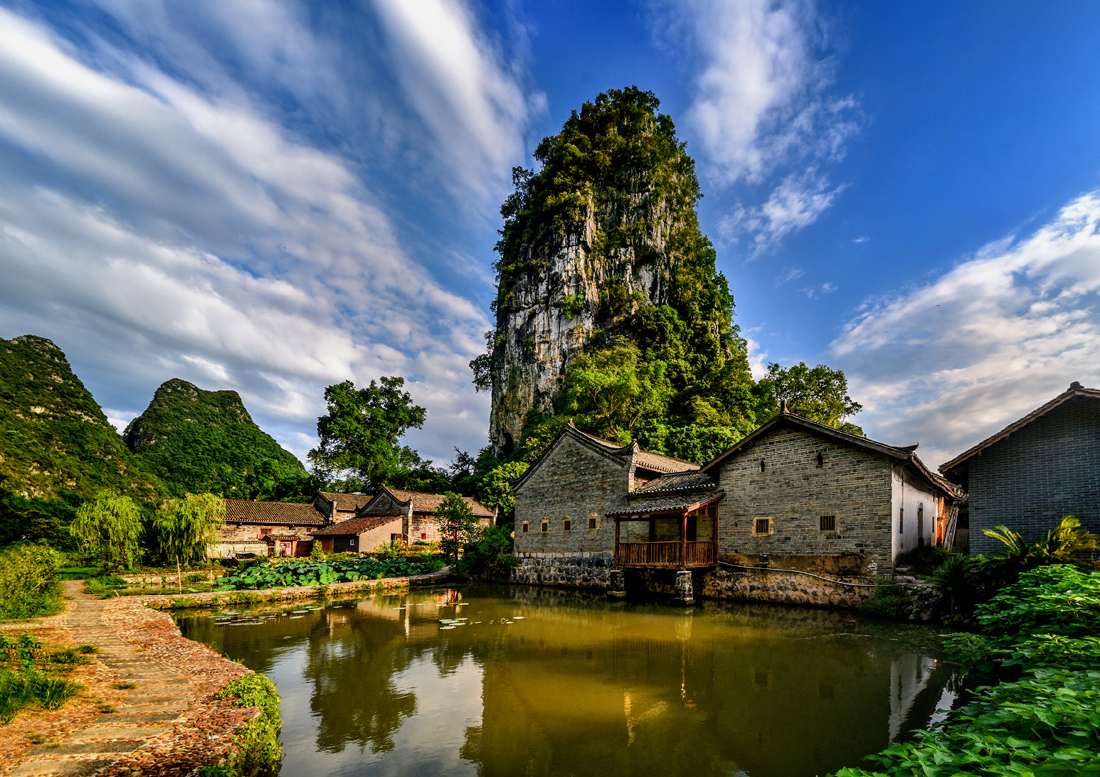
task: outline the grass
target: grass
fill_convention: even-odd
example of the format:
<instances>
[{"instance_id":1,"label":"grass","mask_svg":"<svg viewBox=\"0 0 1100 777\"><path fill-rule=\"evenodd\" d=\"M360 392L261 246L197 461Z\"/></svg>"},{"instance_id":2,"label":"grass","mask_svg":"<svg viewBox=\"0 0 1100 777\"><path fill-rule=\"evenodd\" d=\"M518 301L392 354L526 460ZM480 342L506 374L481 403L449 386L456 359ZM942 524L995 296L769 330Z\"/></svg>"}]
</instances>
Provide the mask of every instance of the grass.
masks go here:
<instances>
[{"instance_id":1,"label":"grass","mask_svg":"<svg viewBox=\"0 0 1100 777\"><path fill-rule=\"evenodd\" d=\"M50 651L32 634L24 633L15 638L0 634L0 725L10 722L23 708L34 706L49 710L60 709L82 686L65 678L76 666L91 662L79 648L63 648Z\"/></svg>"}]
</instances>

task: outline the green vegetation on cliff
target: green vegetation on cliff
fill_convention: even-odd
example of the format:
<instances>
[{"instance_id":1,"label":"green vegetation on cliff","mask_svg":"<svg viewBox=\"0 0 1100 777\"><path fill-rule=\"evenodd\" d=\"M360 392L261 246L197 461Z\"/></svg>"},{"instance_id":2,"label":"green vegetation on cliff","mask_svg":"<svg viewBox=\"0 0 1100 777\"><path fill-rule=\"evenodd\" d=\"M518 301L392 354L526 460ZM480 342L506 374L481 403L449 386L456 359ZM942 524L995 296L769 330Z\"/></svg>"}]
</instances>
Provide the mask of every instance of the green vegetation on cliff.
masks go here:
<instances>
[{"instance_id":1,"label":"green vegetation on cliff","mask_svg":"<svg viewBox=\"0 0 1100 777\"><path fill-rule=\"evenodd\" d=\"M147 409L129 424L123 436L132 453L146 468L160 477L174 494L211 492L229 497L250 498L271 498L257 481L271 480L270 490L277 489L275 484L302 481L302 489L289 488L288 498L311 496L309 478L301 463L255 424L235 391L205 391L181 379L172 379L160 385Z\"/></svg>"},{"instance_id":2,"label":"green vegetation on cliff","mask_svg":"<svg viewBox=\"0 0 1100 777\"><path fill-rule=\"evenodd\" d=\"M29 335L0 341L0 481L9 495L48 501L70 493L86 498L105 488L148 501L163 496L163 486L137 463L90 393L72 371L64 353L48 339ZM43 502L43 515L53 511L48 502Z\"/></svg>"},{"instance_id":3,"label":"green vegetation on cliff","mask_svg":"<svg viewBox=\"0 0 1100 777\"><path fill-rule=\"evenodd\" d=\"M844 419L860 409L848 396L843 373L823 367L774 368L764 381L752 380L746 344L733 320L734 301L708 238L701 233L695 208L701 196L693 162L654 94L633 87L605 92L573 113L558 134L544 139L535 150L538 172L517 168L513 174L515 189L500 209L504 222L497 250L496 328L487 334L488 352L471 362L477 388L494 392L491 437L497 453L530 462L570 416L585 431L625 444L635 438L644 448L700 463L719 453L778 412L780 400L822 422L859 432ZM557 385L548 401L548 385Z\"/></svg>"}]
</instances>

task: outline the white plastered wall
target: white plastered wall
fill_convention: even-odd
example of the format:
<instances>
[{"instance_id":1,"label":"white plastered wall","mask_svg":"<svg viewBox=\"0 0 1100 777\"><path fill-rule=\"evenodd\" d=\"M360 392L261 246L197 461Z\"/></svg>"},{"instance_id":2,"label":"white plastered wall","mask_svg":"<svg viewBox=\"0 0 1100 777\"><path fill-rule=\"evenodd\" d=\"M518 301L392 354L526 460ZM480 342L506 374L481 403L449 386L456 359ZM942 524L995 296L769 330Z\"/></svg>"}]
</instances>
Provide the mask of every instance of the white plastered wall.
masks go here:
<instances>
[{"instance_id":1,"label":"white plastered wall","mask_svg":"<svg viewBox=\"0 0 1100 777\"><path fill-rule=\"evenodd\" d=\"M937 508L936 494L930 489L917 484L907 476L903 468L895 466L892 478L892 558L896 560L898 555L919 546L919 537L923 536L925 545L930 545L934 543ZM923 507L923 521L920 520L920 514ZM918 526L923 530L918 534Z\"/></svg>"}]
</instances>

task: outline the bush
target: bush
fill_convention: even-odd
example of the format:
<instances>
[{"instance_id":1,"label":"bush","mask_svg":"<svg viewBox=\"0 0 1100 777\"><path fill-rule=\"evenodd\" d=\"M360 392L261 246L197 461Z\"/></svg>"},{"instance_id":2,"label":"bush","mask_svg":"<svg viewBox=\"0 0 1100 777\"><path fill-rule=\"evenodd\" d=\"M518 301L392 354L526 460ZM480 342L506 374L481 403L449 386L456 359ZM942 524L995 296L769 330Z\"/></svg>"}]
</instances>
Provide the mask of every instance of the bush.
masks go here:
<instances>
[{"instance_id":1,"label":"bush","mask_svg":"<svg viewBox=\"0 0 1100 777\"><path fill-rule=\"evenodd\" d=\"M876 581L875 593L873 598L863 603L860 607L862 614L871 617L889 620L905 620L907 616L907 609L911 602L903 587L892 582Z\"/></svg>"},{"instance_id":2,"label":"bush","mask_svg":"<svg viewBox=\"0 0 1100 777\"><path fill-rule=\"evenodd\" d=\"M925 576L933 573L952 556L948 551L941 547L927 545L904 552L898 555L895 561L894 568L905 567L910 569L913 574Z\"/></svg>"},{"instance_id":3,"label":"bush","mask_svg":"<svg viewBox=\"0 0 1100 777\"><path fill-rule=\"evenodd\" d=\"M216 695L217 698L232 698L236 706L260 708L262 714L248 723L236 738L237 748L225 766L203 769L202 774L210 776L241 777L274 774L283 751L277 740L281 727L280 700L276 687L266 676L256 673L250 673L232 682Z\"/></svg>"},{"instance_id":4,"label":"bush","mask_svg":"<svg viewBox=\"0 0 1100 777\"><path fill-rule=\"evenodd\" d=\"M63 605L58 587L59 553L44 545L20 544L0 552L0 620L17 620L53 614L60 611Z\"/></svg>"},{"instance_id":5,"label":"bush","mask_svg":"<svg viewBox=\"0 0 1100 777\"><path fill-rule=\"evenodd\" d=\"M513 554L513 539L509 530L498 527L491 527L482 533L480 538L463 546L463 556L456 566L458 572L475 577L494 579L508 578L510 570L520 562Z\"/></svg>"}]
</instances>

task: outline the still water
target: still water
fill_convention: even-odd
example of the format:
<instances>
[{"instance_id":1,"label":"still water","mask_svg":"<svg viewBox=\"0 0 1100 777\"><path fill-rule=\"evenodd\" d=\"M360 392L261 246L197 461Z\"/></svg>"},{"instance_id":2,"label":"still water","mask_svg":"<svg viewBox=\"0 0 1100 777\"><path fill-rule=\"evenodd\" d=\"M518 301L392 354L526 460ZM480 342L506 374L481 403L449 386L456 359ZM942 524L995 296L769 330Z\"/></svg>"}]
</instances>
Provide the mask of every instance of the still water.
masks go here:
<instances>
[{"instance_id":1,"label":"still water","mask_svg":"<svg viewBox=\"0 0 1100 777\"><path fill-rule=\"evenodd\" d=\"M337 603L188 615L177 619L184 635L203 642L273 679L282 697L284 759L281 777L319 777L323 775L481 775L601 775L808 777L852 765L911 730L935 723L937 709L951 706L957 681L953 667L921 644L926 631L882 628L843 613L752 605L707 605L688 610L656 605L611 603L599 598L538 588L473 587L434 589Z\"/></svg>"}]
</instances>

